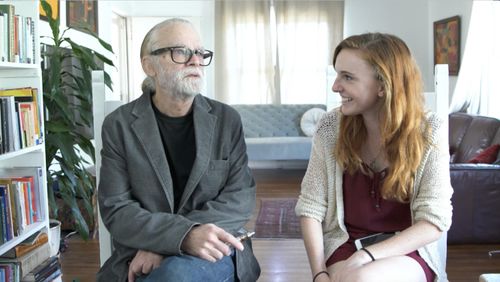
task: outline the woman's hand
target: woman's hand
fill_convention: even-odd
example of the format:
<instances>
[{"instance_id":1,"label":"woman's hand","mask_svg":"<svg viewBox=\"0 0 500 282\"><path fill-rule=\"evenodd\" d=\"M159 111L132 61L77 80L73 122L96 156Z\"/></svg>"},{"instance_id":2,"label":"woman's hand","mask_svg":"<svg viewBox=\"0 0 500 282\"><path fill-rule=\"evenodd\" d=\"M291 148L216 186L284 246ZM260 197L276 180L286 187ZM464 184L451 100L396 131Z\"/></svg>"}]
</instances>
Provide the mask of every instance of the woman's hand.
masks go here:
<instances>
[{"instance_id":1,"label":"woman's hand","mask_svg":"<svg viewBox=\"0 0 500 282\"><path fill-rule=\"evenodd\" d=\"M329 282L331 281L329 275L325 274L320 274L322 275L317 276L315 280L313 281L316 282Z\"/></svg>"},{"instance_id":2,"label":"woman's hand","mask_svg":"<svg viewBox=\"0 0 500 282\"><path fill-rule=\"evenodd\" d=\"M341 261L335 264L333 269L333 273L331 274L330 281L337 282L346 281L348 276L352 274L353 271L359 268L372 261L370 257L366 253L362 251L357 251L346 260L345 261Z\"/></svg>"},{"instance_id":3,"label":"woman's hand","mask_svg":"<svg viewBox=\"0 0 500 282\"><path fill-rule=\"evenodd\" d=\"M162 255L142 250L139 250L136 254L134 258L131 262L129 266L128 275L128 282L134 282L136 276L140 276L145 274L149 274L151 271L160 266L163 259Z\"/></svg>"}]
</instances>

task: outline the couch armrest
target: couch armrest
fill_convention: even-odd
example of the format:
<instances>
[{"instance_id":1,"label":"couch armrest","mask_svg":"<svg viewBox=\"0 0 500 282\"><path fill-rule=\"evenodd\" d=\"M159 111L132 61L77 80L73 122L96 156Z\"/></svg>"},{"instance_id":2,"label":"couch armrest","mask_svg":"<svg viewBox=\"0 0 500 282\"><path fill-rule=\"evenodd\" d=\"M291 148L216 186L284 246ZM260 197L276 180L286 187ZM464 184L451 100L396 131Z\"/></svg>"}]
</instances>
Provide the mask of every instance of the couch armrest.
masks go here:
<instances>
[{"instance_id":1,"label":"couch armrest","mask_svg":"<svg viewBox=\"0 0 500 282\"><path fill-rule=\"evenodd\" d=\"M500 243L500 165L474 164L450 164L450 170L451 182L454 192L452 197L453 211L452 225L448 234L448 243L454 244L469 243Z\"/></svg>"}]
</instances>

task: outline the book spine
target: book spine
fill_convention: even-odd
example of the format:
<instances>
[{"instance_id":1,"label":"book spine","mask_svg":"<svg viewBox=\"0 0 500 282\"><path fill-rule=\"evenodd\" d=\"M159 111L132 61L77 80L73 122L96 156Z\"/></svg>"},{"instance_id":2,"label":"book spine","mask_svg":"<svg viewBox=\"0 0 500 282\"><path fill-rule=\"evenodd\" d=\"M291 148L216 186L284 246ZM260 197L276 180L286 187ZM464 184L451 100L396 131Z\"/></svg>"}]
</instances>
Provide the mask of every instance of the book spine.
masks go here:
<instances>
[{"instance_id":1,"label":"book spine","mask_svg":"<svg viewBox=\"0 0 500 282\"><path fill-rule=\"evenodd\" d=\"M7 105L8 117L8 121L7 128L8 126L9 144L9 151L15 151L20 149L19 145L21 145L16 141L18 138L17 133L19 129L19 123L18 118L16 114L16 105L14 97L10 96L7 99L8 107Z\"/></svg>"},{"instance_id":2,"label":"book spine","mask_svg":"<svg viewBox=\"0 0 500 282\"><path fill-rule=\"evenodd\" d=\"M33 177L29 176L31 177L28 177L29 181L28 183L29 185L29 189L31 197L31 208L33 220L34 222L38 222L40 220L38 214L38 207L37 203L40 196L37 192L38 190L35 186Z\"/></svg>"},{"instance_id":3,"label":"book spine","mask_svg":"<svg viewBox=\"0 0 500 282\"><path fill-rule=\"evenodd\" d=\"M15 10L15 6L11 4L0 4L0 11L3 11L6 16L7 20L7 32L5 33L8 39L6 40L8 41L7 46L7 52L8 62L14 62L15 60L14 53L15 39L14 18Z\"/></svg>"},{"instance_id":4,"label":"book spine","mask_svg":"<svg viewBox=\"0 0 500 282\"><path fill-rule=\"evenodd\" d=\"M0 237L0 242L4 243L7 241L6 236L6 226L5 213L5 209L3 200L3 196L0 196L0 219L1 223L0 228L1 228Z\"/></svg>"},{"instance_id":5,"label":"book spine","mask_svg":"<svg viewBox=\"0 0 500 282\"><path fill-rule=\"evenodd\" d=\"M36 171L36 176L32 179L34 179L34 185L37 190L37 202L36 202L38 213L38 217L40 221L44 221L46 219L45 210L43 207L45 206L45 203L43 195L45 190L43 184L44 183L43 176L44 170L40 167L36 167L34 168Z\"/></svg>"},{"instance_id":6,"label":"book spine","mask_svg":"<svg viewBox=\"0 0 500 282\"><path fill-rule=\"evenodd\" d=\"M37 63L36 52L36 48L35 29L35 24L32 18L30 18L30 32L31 44L30 48L31 52L31 63L33 64Z\"/></svg>"},{"instance_id":7,"label":"book spine","mask_svg":"<svg viewBox=\"0 0 500 282\"><path fill-rule=\"evenodd\" d=\"M21 230L25 230L28 224L26 211L25 206L26 205L25 201L23 188L22 186L22 182L17 181L13 181L13 185L15 185L16 191L16 197L19 197L15 200L18 200L18 211L21 216L20 217L20 224Z\"/></svg>"},{"instance_id":8,"label":"book spine","mask_svg":"<svg viewBox=\"0 0 500 282\"><path fill-rule=\"evenodd\" d=\"M8 190L12 215L12 224L13 234L14 236L18 236L20 235L19 228L19 222L18 215L17 204L15 196L15 189L13 189L13 187L11 183L6 183L7 188Z\"/></svg>"},{"instance_id":9,"label":"book spine","mask_svg":"<svg viewBox=\"0 0 500 282\"><path fill-rule=\"evenodd\" d=\"M8 120L9 122L8 115L8 104L7 97L0 97L1 101L2 99L2 105L1 103L2 109L2 136L3 136L2 140L2 144L3 152L5 153L9 152L9 139Z\"/></svg>"},{"instance_id":10,"label":"book spine","mask_svg":"<svg viewBox=\"0 0 500 282\"><path fill-rule=\"evenodd\" d=\"M5 18L4 13L3 11L0 11L0 35L1 33L0 40L0 62L2 62L6 61L5 58L5 43L7 39L6 36L7 33L5 32L4 27Z\"/></svg>"},{"instance_id":11,"label":"book spine","mask_svg":"<svg viewBox=\"0 0 500 282\"><path fill-rule=\"evenodd\" d=\"M12 239L13 237L13 232L12 215L10 205L10 199L7 186L6 185L2 185L1 187L0 185L0 195L2 198L3 204L2 202L2 207L4 210L3 212L5 216L4 221L5 219L5 240L8 241Z\"/></svg>"},{"instance_id":12,"label":"book spine","mask_svg":"<svg viewBox=\"0 0 500 282\"><path fill-rule=\"evenodd\" d=\"M30 209L30 204L29 195L28 197L29 190L27 186L25 181L20 181L19 183L21 184L22 188L25 205L25 211L27 223L29 225L33 223L32 221Z\"/></svg>"},{"instance_id":13,"label":"book spine","mask_svg":"<svg viewBox=\"0 0 500 282\"><path fill-rule=\"evenodd\" d=\"M4 89L0 89L0 96L7 96L22 97L26 97L31 98L33 94L33 89L35 89L36 88L27 87L24 87L20 88L16 88ZM30 101L32 101L32 99L27 100Z\"/></svg>"}]
</instances>

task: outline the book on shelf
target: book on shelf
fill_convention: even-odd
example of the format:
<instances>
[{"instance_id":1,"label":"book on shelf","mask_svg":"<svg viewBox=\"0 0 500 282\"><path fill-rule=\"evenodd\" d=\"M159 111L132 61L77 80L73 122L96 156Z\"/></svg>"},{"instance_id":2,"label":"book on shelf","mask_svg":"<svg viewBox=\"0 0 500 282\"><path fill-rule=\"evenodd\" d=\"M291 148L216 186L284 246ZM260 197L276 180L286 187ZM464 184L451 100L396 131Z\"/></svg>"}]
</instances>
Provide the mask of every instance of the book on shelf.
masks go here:
<instances>
[{"instance_id":1,"label":"book on shelf","mask_svg":"<svg viewBox=\"0 0 500 282\"><path fill-rule=\"evenodd\" d=\"M1 21L0 26L2 29L0 33L0 61L4 62L27 63L35 63L35 41L34 26L35 24L32 18L21 15L15 13L15 6L12 4L0 4L0 19Z\"/></svg>"},{"instance_id":2,"label":"book on shelf","mask_svg":"<svg viewBox=\"0 0 500 282\"><path fill-rule=\"evenodd\" d=\"M7 35L7 28L6 30L5 26L7 23L7 18L6 14L2 11L0 11L0 35L1 33L0 40L0 62L8 61L7 60L6 50L8 49L6 45L7 45L7 39L5 35L6 33Z\"/></svg>"},{"instance_id":3,"label":"book on shelf","mask_svg":"<svg viewBox=\"0 0 500 282\"><path fill-rule=\"evenodd\" d=\"M0 229L1 227L0 234L0 243L2 244L8 241L6 233L7 228L7 224L5 218L5 209L3 201L4 201L3 196L0 196Z\"/></svg>"},{"instance_id":4,"label":"book on shelf","mask_svg":"<svg viewBox=\"0 0 500 282\"><path fill-rule=\"evenodd\" d=\"M23 218L24 201L24 197L20 198L18 189L15 184L13 184L11 179L4 179L0 178L0 187L6 187L8 194L11 210L11 215L12 223L11 227L12 229L12 233L16 236L20 235L24 229L28 225L23 223ZM2 233L4 230L2 224Z\"/></svg>"},{"instance_id":5,"label":"book on shelf","mask_svg":"<svg viewBox=\"0 0 500 282\"><path fill-rule=\"evenodd\" d=\"M15 151L21 149L21 144L20 135L18 114L16 108L15 97L11 96L6 96L4 97L0 95L0 101L1 105L0 109L2 118L2 147L4 153L9 152Z\"/></svg>"},{"instance_id":6,"label":"book on shelf","mask_svg":"<svg viewBox=\"0 0 500 282\"><path fill-rule=\"evenodd\" d=\"M12 212L10 192L9 188L5 185L0 184L0 209L1 209L0 213L2 224L2 243L6 242L14 238L13 217Z\"/></svg>"},{"instance_id":7,"label":"book on shelf","mask_svg":"<svg viewBox=\"0 0 500 282\"><path fill-rule=\"evenodd\" d=\"M40 144L42 143L43 129L41 126L42 119L40 105L38 102L38 88L25 87L23 88L0 89L0 101L3 107L0 107L2 123L2 131L1 135L2 147L3 152L14 151L18 149Z\"/></svg>"},{"instance_id":8,"label":"book on shelf","mask_svg":"<svg viewBox=\"0 0 500 282\"><path fill-rule=\"evenodd\" d=\"M14 33L14 24L15 6L12 4L0 4L0 11L3 12L4 22L4 29L2 32L3 35L2 40L5 40L5 44L6 48L5 53L5 59L2 61L9 62L15 62L14 47L15 42Z\"/></svg>"},{"instance_id":9,"label":"book on shelf","mask_svg":"<svg viewBox=\"0 0 500 282\"><path fill-rule=\"evenodd\" d=\"M0 256L0 257L7 258L15 258L20 257L35 249L43 244L48 242L48 236L46 232L38 231L28 238L19 244Z\"/></svg>"},{"instance_id":10,"label":"book on shelf","mask_svg":"<svg viewBox=\"0 0 500 282\"><path fill-rule=\"evenodd\" d=\"M0 168L0 178L25 178L29 179L30 187L30 193L33 195L31 203L34 214L32 215L35 221L42 221L46 219L45 209L43 208L45 204L43 196L45 191L44 184L44 171L42 167L36 166L25 166L21 167L18 166L14 167L4 167Z\"/></svg>"},{"instance_id":11,"label":"book on shelf","mask_svg":"<svg viewBox=\"0 0 500 282\"><path fill-rule=\"evenodd\" d=\"M2 274L0 274L0 275L4 276L0 279L0 281L20 281L20 265L15 263L14 264L10 263L0 263L0 272L2 272ZM2 278L5 280L1 280Z\"/></svg>"},{"instance_id":12,"label":"book on shelf","mask_svg":"<svg viewBox=\"0 0 500 282\"><path fill-rule=\"evenodd\" d=\"M47 242L40 246L20 257L14 258L0 258L0 264L11 263L15 264L18 263L20 264L21 276L22 277L32 271L32 270L50 257L50 244Z\"/></svg>"},{"instance_id":13,"label":"book on shelf","mask_svg":"<svg viewBox=\"0 0 500 282\"><path fill-rule=\"evenodd\" d=\"M39 265L29 273L22 277L21 281L26 282L32 282L51 281L56 277L61 275L61 265L57 256L50 257Z\"/></svg>"},{"instance_id":14,"label":"book on shelf","mask_svg":"<svg viewBox=\"0 0 500 282\"><path fill-rule=\"evenodd\" d=\"M3 241L0 242L5 242L23 233L30 224L41 221L46 219L45 211L44 207L45 203L43 196L44 189L43 184L43 171L41 167L16 167L14 168L0 168L0 197L2 197L0 204L0 211L1 229L0 236Z\"/></svg>"}]
</instances>

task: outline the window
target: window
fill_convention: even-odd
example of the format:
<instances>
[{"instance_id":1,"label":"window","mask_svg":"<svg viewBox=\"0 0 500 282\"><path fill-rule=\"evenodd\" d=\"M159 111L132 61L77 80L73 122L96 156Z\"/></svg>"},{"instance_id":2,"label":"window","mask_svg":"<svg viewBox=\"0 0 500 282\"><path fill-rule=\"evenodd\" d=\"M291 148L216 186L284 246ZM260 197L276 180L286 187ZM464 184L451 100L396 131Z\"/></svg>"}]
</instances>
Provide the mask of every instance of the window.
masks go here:
<instances>
[{"instance_id":1,"label":"window","mask_svg":"<svg viewBox=\"0 0 500 282\"><path fill-rule=\"evenodd\" d=\"M215 31L222 31L216 35L216 71L216 89L215 98L231 104L258 104L271 103L280 104L317 103L326 104L327 87L327 69L330 64L334 47L342 39L343 19L343 1L279 1L275 2L257 1L219 1L216 10L217 25Z\"/></svg>"},{"instance_id":2,"label":"window","mask_svg":"<svg viewBox=\"0 0 500 282\"><path fill-rule=\"evenodd\" d=\"M464 53L464 57L453 96L450 108L451 112L461 111L473 114L500 118L500 112L497 107L500 105L500 79L500 69L498 65L500 61L500 37L493 34L497 34L500 26L500 1L473 1L472 12L466 44Z\"/></svg>"}]
</instances>

